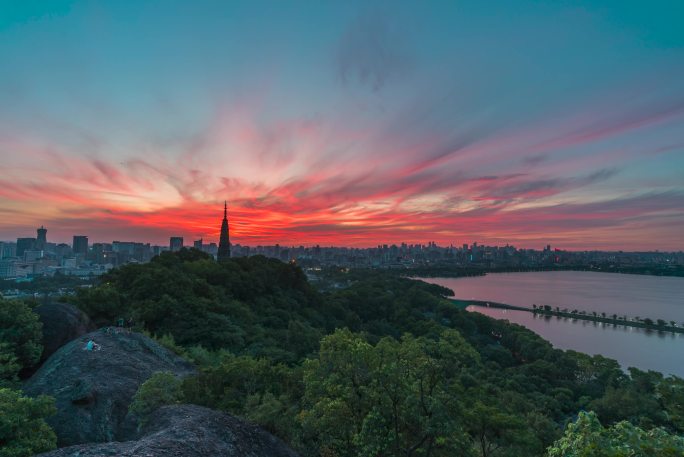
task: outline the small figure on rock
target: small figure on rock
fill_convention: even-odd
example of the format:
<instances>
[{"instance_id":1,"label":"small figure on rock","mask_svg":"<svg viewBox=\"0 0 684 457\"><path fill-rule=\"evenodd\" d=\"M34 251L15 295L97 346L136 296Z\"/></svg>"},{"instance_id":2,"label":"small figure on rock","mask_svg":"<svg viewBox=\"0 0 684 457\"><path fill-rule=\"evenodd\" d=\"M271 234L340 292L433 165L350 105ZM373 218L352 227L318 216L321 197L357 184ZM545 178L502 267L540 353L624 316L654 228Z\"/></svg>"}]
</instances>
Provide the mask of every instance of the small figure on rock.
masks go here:
<instances>
[{"instance_id":1,"label":"small figure on rock","mask_svg":"<svg viewBox=\"0 0 684 457\"><path fill-rule=\"evenodd\" d=\"M101 346L93 341L94 340L89 340L83 349L87 351L96 351L101 349Z\"/></svg>"}]
</instances>

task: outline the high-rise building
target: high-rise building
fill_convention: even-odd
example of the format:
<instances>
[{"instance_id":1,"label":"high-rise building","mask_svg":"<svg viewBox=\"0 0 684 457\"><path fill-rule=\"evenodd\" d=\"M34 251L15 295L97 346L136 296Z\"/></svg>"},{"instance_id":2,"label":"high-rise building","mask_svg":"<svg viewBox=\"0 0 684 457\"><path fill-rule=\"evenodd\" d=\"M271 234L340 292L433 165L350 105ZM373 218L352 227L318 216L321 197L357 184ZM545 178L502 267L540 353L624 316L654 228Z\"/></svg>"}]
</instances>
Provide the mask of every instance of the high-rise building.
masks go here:
<instances>
[{"instance_id":1,"label":"high-rise building","mask_svg":"<svg viewBox=\"0 0 684 457\"><path fill-rule=\"evenodd\" d=\"M183 247L183 237L170 237L170 250L173 252L181 250Z\"/></svg>"},{"instance_id":2,"label":"high-rise building","mask_svg":"<svg viewBox=\"0 0 684 457\"><path fill-rule=\"evenodd\" d=\"M224 217L222 221L217 258L220 261L224 260L229 259L231 255L230 251L229 228L227 216L227 202L224 202Z\"/></svg>"},{"instance_id":3,"label":"high-rise building","mask_svg":"<svg viewBox=\"0 0 684 457\"><path fill-rule=\"evenodd\" d=\"M73 241L72 248L74 255L80 255L86 256L88 252L88 236L77 235L73 237Z\"/></svg>"},{"instance_id":4,"label":"high-rise building","mask_svg":"<svg viewBox=\"0 0 684 457\"><path fill-rule=\"evenodd\" d=\"M37 235L35 248L38 250L43 250L46 248L47 242L47 229L45 229L43 225L41 227L37 229Z\"/></svg>"},{"instance_id":5,"label":"high-rise building","mask_svg":"<svg viewBox=\"0 0 684 457\"><path fill-rule=\"evenodd\" d=\"M17 238L16 255L18 257L23 257L25 251L34 249L36 244L36 238Z\"/></svg>"},{"instance_id":6,"label":"high-rise building","mask_svg":"<svg viewBox=\"0 0 684 457\"><path fill-rule=\"evenodd\" d=\"M194 241L193 246L195 249L202 250L203 248L203 239L201 238L198 240Z\"/></svg>"}]
</instances>

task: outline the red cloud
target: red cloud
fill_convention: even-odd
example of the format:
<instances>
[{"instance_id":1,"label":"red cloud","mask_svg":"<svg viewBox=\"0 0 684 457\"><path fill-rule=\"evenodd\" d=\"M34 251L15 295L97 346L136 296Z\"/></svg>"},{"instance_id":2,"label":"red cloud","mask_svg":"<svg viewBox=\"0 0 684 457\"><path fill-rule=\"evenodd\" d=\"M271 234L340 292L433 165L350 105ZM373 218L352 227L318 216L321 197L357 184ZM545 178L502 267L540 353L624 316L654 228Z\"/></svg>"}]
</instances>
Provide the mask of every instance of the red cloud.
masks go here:
<instances>
[{"instance_id":1,"label":"red cloud","mask_svg":"<svg viewBox=\"0 0 684 457\"><path fill-rule=\"evenodd\" d=\"M32 233L36 225L47 225L53 239L69 240L72 234L89 234L92 240L135 239L165 244L171 235L217 240L223 199L229 199L232 241L245 244L311 244L369 246L384 243L435 241L444 244L474 241L539 246L548 242L572 248L682 249L678 223L684 222L682 188L640 194L613 192L611 196L590 195L585 191L612 181L617 169L607 162L601 169L588 169L584 154L564 159L562 172L553 161L554 151L586 145L681 115L681 105L588 125L572 125L560 133L536 135L533 128L520 129L507 135L486 134L484 129L447 135L429 131L392 129L378 131L352 121L344 127L318 119L259 124L249 106L219 113L203 134L184 144L181 154L137 151L117 160L92 153L81 154L35 140L0 137L0 149L6 157L4 174L0 176L0 237L9 238ZM591 158L598 163L616 154L612 148ZM563 205L558 197L581 191L580 196Z\"/></svg>"}]
</instances>

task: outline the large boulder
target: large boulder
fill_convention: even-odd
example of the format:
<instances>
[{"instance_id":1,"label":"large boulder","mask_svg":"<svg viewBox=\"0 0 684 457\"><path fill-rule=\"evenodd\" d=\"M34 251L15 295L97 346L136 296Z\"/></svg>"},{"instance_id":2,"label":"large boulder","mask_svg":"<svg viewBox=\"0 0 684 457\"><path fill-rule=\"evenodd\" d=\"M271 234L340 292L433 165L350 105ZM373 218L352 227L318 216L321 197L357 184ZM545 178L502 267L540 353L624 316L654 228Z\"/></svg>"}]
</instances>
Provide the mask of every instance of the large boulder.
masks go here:
<instances>
[{"instance_id":1,"label":"large boulder","mask_svg":"<svg viewBox=\"0 0 684 457\"><path fill-rule=\"evenodd\" d=\"M85 334L97 329L87 315L74 306L66 303L51 303L39 306L34 309L43 325L43 336L42 343L44 348L40 362L41 364L60 348L69 342Z\"/></svg>"},{"instance_id":2,"label":"large boulder","mask_svg":"<svg viewBox=\"0 0 684 457\"><path fill-rule=\"evenodd\" d=\"M298 455L277 438L256 426L247 423L226 414L195 405L164 406L152 414L147 425L143 430L143 437L136 441L71 446L40 455L44 457L89 457L110 456L133 457L196 457L213 456L236 457L296 457Z\"/></svg>"},{"instance_id":3,"label":"large boulder","mask_svg":"<svg viewBox=\"0 0 684 457\"><path fill-rule=\"evenodd\" d=\"M115 333L99 330L82 336L68 343L53 354L25 384L24 390L28 395L35 396L42 394L54 396L58 413L47 421L55 429L59 446L126 439L134 425L126 418L132 398L141 384L157 371L168 371L182 377L194 372L193 366L144 335L124 332ZM100 350L86 351L85 345L91 339L100 346Z\"/></svg>"}]
</instances>

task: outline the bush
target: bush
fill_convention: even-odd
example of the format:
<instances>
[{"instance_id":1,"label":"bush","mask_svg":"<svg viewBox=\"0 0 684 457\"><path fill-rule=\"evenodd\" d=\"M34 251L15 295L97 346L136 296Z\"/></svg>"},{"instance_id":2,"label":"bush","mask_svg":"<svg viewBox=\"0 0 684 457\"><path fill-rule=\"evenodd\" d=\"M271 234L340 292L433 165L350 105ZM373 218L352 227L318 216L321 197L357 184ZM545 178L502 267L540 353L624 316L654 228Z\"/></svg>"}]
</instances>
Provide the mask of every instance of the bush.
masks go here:
<instances>
[{"instance_id":1,"label":"bush","mask_svg":"<svg viewBox=\"0 0 684 457\"><path fill-rule=\"evenodd\" d=\"M0 457L23 457L55 449L57 440L55 433L47 424L44 419L56 412L53 398L45 396L34 398L23 397L20 391L6 388L0 388Z\"/></svg>"},{"instance_id":2,"label":"bush","mask_svg":"<svg viewBox=\"0 0 684 457\"><path fill-rule=\"evenodd\" d=\"M182 381L172 373L168 372L156 372L146 381L142 384L136 393L130 406L129 411L139 417L141 424L144 424L152 413L161 406L181 403L183 399L183 394L181 389Z\"/></svg>"},{"instance_id":3,"label":"bush","mask_svg":"<svg viewBox=\"0 0 684 457\"><path fill-rule=\"evenodd\" d=\"M42 338L42 324L39 320L38 315L24 302L12 300L5 300L0 298L0 360L2 364L0 371L0 383L15 380L20 369L30 367L39 361L43 349L41 344Z\"/></svg>"}]
</instances>

